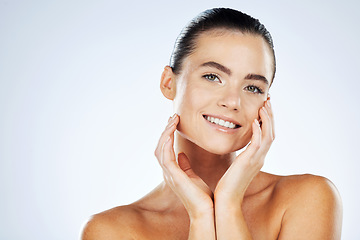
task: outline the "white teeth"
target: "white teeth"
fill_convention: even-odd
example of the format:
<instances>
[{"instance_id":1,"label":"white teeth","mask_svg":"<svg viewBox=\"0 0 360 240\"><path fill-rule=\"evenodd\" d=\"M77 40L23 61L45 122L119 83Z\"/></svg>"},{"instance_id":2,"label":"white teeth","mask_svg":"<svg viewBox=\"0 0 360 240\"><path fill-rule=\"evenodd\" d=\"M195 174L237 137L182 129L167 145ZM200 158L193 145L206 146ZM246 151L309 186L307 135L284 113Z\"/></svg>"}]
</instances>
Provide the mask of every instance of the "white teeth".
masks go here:
<instances>
[{"instance_id":1,"label":"white teeth","mask_svg":"<svg viewBox=\"0 0 360 240\"><path fill-rule=\"evenodd\" d=\"M208 116L206 116L206 119L210 122L214 123L221 126L233 129L236 127L236 124L233 123L228 121L225 121L221 119Z\"/></svg>"}]
</instances>

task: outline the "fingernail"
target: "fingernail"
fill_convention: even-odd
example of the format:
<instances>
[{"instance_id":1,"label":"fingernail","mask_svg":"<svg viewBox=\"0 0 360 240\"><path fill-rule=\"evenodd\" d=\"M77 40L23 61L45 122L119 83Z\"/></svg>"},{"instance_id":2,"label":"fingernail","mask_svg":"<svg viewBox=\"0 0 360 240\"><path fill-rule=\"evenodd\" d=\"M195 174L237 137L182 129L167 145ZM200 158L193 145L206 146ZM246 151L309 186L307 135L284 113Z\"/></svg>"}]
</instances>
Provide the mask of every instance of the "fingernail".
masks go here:
<instances>
[{"instance_id":1,"label":"fingernail","mask_svg":"<svg viewBox=\"0 0 360 240\"><path fill-rule=\"evenodd\" d=\"M267 111L265 107L262 107L262 109L266 114L267 112Z\"/></svg>"},{"instance_id":2,"label":"fingernail","mask_svg":"<svg viewBox=\"0 0 360 240\"><path fill-rule=\"evenodd\" d=\"M174 120L174 119L176 115L175 113L174 116L173 114L170 118L169 116L168 123L169 123Z\"/></svg>"},{"instance_id":3,"label":"fingernail","mask_svg":"<svg viewBox=\"0 0 360 240\"><path fill-rule=\"evenodd\" d=\"M173 121L171 121L168 126L169 128L173 126L174 124L175 126L175 122Z\"/></svg>"},{"instance_id":4,"label":"fingernail","mask_svg":"<svg viewBox=\"0 0 360 240\"><path fill-rule=\"evenodd\" d=\"M269 108L271 107L270 101L269 99L266 103Z\"/></svg>"},{"instance_id":5,"label":"fingernail","mask_svg":"<svg viewBox=\"0 0 360 240\"><path fill-rule=\"evenodd\" d=\"M256 125L260 126L259 122L256 118L255 121Z\"/></svg>"}]
</instances>

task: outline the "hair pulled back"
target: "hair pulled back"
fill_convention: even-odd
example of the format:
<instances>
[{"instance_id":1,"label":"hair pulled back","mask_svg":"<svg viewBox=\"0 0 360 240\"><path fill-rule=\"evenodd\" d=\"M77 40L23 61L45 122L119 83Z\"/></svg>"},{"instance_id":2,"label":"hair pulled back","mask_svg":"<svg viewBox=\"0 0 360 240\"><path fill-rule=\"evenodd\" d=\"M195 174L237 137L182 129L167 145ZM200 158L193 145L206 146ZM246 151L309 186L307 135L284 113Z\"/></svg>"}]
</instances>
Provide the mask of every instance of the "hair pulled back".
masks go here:
<instances>
[{"instance_id":1,"label":"hair pulled back","mask_svg":"<svg viewBox=\"0 0 360 240\"><path fill-rule=\"evenodd\" d=\"M272 81L275 75L276 65L274 47L272 38L269 32L259 20L237 10L226 8L214 8L212 9L208 9L201 13L189 22L182 30L176 40L170 60L170 66L175 74L180 73L184 59L193 53L196 47L196 40L201 34L207 31L216 29L235 30L247 34L251 34L261 36L271 49L273 56L273 76Z\"/></svg>"}]
</instances>

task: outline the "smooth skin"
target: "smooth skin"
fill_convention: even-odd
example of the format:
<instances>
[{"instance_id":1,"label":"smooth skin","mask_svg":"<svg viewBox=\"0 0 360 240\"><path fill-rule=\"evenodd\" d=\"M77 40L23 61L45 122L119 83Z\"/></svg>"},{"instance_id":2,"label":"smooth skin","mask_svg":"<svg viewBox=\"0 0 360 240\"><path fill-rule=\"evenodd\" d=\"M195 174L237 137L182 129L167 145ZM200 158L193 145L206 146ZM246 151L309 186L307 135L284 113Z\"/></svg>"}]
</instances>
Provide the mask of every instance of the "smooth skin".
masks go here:
<instances>
[{"instance_id":1,"label":"smooth skin","mask_svg":"<svg viewBox=\"0 0 360 240\"><path fill-rule=\"evenodd\" d=\"M261 37L227 30L216 30L204 33L198 37L195 51L184 61L181 73L175 75L170 67L165 67L161 80L161 90L165 97L173 101L176 114L171 117L158 142L155 155L163 171L164 181L145 197L129 205L117 207L93 216L84 228L82 240L143 239L217 239L221 240L234 239L341 239L342 210L341 199L334 185L325 178L311 175L279 176L259 171L264 163L266 155L275 137L273 113L268 92L272 75L272 60L270 50ZM240 127L230 129L208 122L207 115L235 123ZM245 149L237 156L236 151L240 149Z\"/></svg>"}]
</instances>

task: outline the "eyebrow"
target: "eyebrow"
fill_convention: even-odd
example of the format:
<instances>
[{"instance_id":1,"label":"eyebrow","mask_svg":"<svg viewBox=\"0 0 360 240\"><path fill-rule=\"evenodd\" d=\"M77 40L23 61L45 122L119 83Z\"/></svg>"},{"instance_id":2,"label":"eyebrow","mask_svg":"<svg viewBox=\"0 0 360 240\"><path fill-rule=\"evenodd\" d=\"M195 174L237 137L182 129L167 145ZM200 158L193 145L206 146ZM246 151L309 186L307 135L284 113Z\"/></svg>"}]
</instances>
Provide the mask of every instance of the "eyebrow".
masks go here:
<instances>
[{"instance_id":1,"label":"eyebrow","mask_svg":"<svg viewBox=\"0 0 360 240\"><path fill-rule=\"evenodd\" d=\"M200 67L213 67L225 73L230 76L231 76L232 72L231 70L223 65L213 61L208 61L210 62L206 62L200 65ZM258 74L254 74L250 73L244 78L247 80L258 80L263 82L268 85L269 85L269 81L263 76Z\"/></svg>"},{"instance_id":2,"label":"eyebrow","mask_svg":"<svg viewBox=\"0 0 360 240\"><path fill-rule=\"evenodd\" d=\"M250 80L258 80L263 82L268 85L269 85L269 81L263 76L258 74L248 74L245 78L245 79Z\"/></svg>"},{"instance_id":3,"label":"eyebrow","mask_svg":"<svg viewBox=\"0 0 360 240\"><path fill-rule=\"evenodd\" d=\"M230 76L232 73L230 69L224 66L223 65L213 61L208 61L210 62L206 62L200 65L200 67L212 67L216 68L221 71L225 73Z\"/></svg>"}]
</instances>

